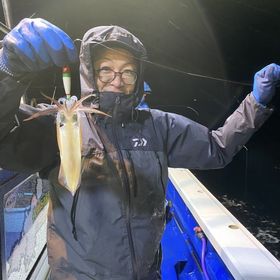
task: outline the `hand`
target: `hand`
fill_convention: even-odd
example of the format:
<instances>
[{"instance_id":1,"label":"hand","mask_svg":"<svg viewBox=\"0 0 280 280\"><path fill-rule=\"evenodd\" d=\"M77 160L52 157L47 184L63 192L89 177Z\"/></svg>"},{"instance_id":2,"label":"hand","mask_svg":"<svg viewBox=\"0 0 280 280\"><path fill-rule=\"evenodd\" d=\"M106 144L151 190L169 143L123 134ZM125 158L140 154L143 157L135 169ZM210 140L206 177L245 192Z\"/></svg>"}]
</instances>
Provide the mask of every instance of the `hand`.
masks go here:
<instances>
[{"instance_id":1,"label":"hand","mask_svg":"<svg viewBox=\"0 0 280 280\"><path fill-rule=\"evenodd\" d=\"M253 95L258 103L259 103L265 106L266 105L270 102L273 97L275 93L275 89L276 85L280 82L280 66L276 64L273 63L268 65L256 73L254 77L253 91Z\"/></svg>"},{"instance_id":2,"label":"hand","mask_svg":"<svg viewBox=\"0 0 280 280\"><path fill-rule=\"evenodd\" d=\"M76 49L74 43L66 33L57 27L45 20L39 18L35 19L30 19L28 18L23 20L6 35L3 40L3 46L0 52L0 70L12 76L16 76L17 77L27 73L30 73L39 71L55 65L61 67L70 63L76 62L78 58Z\"/></svg>"}]
</instances>

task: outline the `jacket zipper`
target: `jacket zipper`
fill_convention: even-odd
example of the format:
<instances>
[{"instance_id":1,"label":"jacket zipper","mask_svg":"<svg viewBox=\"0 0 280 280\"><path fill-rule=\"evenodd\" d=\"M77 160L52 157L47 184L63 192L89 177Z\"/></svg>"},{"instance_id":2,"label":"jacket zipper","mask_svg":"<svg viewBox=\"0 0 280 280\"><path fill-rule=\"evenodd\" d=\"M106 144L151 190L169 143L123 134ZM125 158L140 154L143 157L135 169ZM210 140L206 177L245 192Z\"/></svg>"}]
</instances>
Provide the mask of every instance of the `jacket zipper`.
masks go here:
<instances>
[{"instance_id":1,"label":"jacket zipper","mask_svg":"<svg viewBox=\"0 0 280 280\"><path fill-rule=\"evenodd\" d=\"M117 151L119 156L121 168L124 172L124 182L127 202L126 200L126 226L128 235L129 243L130 250L132 259L133 277L136 280L138 280L138 273L137 266L136 257L133 240L132 235L131 225L130 221L131 217L131 201L129 184L128 175L125 166L123 157L120 148L117 137L116 131L115 114L116 116L117 107L120 103L120 98L121 97L117 96L113 113L113 132L114 142L116 145Z\"/></svg>"},{"instance_id":2,"label":"jacket zipper","mask_svg":"<svg viewBox=\"0 0 280 280\"><path fill-rule=\"evenodd\" d=\"M131 167L132 177L132 187L134 195L134 197L136 197L138 193L138 188L136 179L135 172L134 164L131 158L131 155L129 151L127 151L127 156L128 156Z\"/></svg>"},{"instance_id":3,"label":"jacket zipper","mask_svg":"<svg viewBox=\"0 0 280 280\"><path fill-rule=\"evenodd\" d=\"M157 160L159 164L160 168L160 177L162 190L165 196L165 189L164 185L165 187L163 180L163 175L162 177L163 173L163 168L158 154L156 153L158 152L155 152Z\"/></svg>"}]
</instances>

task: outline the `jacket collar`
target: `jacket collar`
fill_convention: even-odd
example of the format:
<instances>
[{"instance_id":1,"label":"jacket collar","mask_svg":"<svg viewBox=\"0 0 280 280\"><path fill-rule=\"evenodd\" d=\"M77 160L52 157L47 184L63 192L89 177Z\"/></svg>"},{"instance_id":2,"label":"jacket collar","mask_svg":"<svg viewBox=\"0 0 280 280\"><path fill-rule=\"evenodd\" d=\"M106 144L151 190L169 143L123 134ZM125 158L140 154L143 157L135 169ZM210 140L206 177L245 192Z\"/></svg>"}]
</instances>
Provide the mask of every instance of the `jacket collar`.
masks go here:
<instances>
[{"instance_id":1,"label":"jacket collar","mask_svg":"<svg viewBox=\"0 0 280 280\"><path fill-rule=\"evenodd\" d=\"M104 112L110 115L112 117L106 121L110 121L110 119L114 122L121 122L132 119L134 110L134 106L135 98L133 94L128 95L123 93L107 92L103 92L97 94L99 98L99 109Z\"/></svg>"}]
</instances>

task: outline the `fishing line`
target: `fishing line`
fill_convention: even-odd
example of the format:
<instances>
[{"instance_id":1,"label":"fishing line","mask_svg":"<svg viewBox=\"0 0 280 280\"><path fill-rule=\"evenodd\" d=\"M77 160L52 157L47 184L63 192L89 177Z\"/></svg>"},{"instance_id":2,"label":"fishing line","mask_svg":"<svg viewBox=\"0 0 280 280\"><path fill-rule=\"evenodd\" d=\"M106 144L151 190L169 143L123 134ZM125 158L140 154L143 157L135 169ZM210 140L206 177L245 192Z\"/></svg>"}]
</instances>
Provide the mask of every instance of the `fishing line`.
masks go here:
<instances>
[{"instance_id":1,"label":"fishing line","mask_svg":"<svg viewBox=\"0 0 280 280\"><path fill-rule=\"evenodd\" d=\"M222 78L215 77L207 75L197 74L198 73L189 72L173 67L169 66L159 63L155 62L145 59L140 59L136 57L133 54L133 58L139 61L145 62L146 63L157 67L160 68L185 75L194 77L206 79L213 80L221 82L228 83L245 86L252 86L252 83L250 83L235 81ZM116 50L116 49L103 44L104 43L99 43L95 45L100 45L104 47L105 48L121 53L121 51ZM79 39L74 40L77 41L81 39Z\"/></svg>"},{"instance_id":2,"label":"fishing line","mask_svg":"<svg viewBox=\"0 0 280 280\"><path fill-rule=\"evenodd\" d=\"M52 97L51 105L53 105L53 101L55 98L55 97L57 86L55 85Z\"/></svg>"},{"instance_id":3,"label":"fishing line","mask_svg":"<svg viewBox=\"0 0 280 280\"><path fill-rule=\"evenodd\" d=\"M243 144L243 148L245 151L245 164L244 168L245 166L244 182L243 199L246 199L247 198L248 190L248 148L244 145Z\"/></svg>"},{"instance_id":4,"label":"fishing line","mask_svg":"<svg viewBox=\"0 0 280 280\"><path fill-rule=\"evenodd\" d=\"M190 72L188 72L172 67L168 66L158 63L147 60L142 60L147 63L158 67L161 68L175 72L185 75L192 76L200 78L208 79L218 81L234 84L246 86L252 86L252 84L250 83L240 82L226 79L214 77L206 75L199 74Z\"/></svg>"},{"instance_id":5,"label":"fishing line","mask_svg":"<svg viewBox=\"0 0 280 280\"><path fill-rule=\"evenodd\" d=\"M167 107L171 108L174 107L188 109L195 113L197 116L198 117L200 116L199 112L195 109L189 106L185 105L178 105L174 104L173 106L172 104L166 105L160 104L155 107L160 108L169 108Z\"/></svg>"}]
</instances>

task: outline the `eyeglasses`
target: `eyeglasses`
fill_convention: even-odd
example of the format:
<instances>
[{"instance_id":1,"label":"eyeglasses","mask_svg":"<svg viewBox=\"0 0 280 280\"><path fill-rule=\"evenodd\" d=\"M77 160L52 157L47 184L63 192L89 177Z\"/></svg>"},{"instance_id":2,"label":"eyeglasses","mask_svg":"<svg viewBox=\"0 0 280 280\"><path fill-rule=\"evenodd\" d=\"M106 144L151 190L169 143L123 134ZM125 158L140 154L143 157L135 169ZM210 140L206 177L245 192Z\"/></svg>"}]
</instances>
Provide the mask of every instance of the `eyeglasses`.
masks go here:
<instances>
[{"instance_id":1,"label":"eyeglasses","mask_svg":"<svg viewBox=\"0 0 280 280\"><path fill-rule=\"evenodd\" d=\"M96 70L97 76L101 82L108 83L112 82L116 77L118 75L120 75L121 78L124 83L125 84L129 85L133 85L136 82L137 78L137 74L135 71L129 70L125 70L122 72L116 72L110 68L106 67L99 69Z\"/></svg>"}]
</instances>

